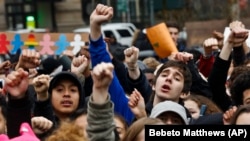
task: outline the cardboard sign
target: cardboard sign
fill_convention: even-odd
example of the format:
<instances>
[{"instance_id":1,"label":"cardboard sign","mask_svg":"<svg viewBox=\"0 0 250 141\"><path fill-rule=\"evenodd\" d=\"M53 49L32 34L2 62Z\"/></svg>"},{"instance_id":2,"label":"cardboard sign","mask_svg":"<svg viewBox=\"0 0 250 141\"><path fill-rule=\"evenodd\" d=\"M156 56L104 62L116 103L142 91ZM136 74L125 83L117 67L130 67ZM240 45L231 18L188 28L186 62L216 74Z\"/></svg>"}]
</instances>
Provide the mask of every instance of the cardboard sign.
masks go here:
<instances>
[{"instance_id":1,"label":"cardboard sign","mask_svg":"<svg viewBox=\"0 0 250 141\"><path fill-rule=\"evenodd\" d=\"M82 47L87 46L89 41L89 34L87 33L76 33L78 34L72 33L21 33L23 34L7 32L3 32L1 33L0 34L0 54L5 54L9 52L11 54L16 54L19 49L23 50L24 49L34 49L40 53L42 55L48 54L49 55L60 55L66 50L70 50L75 54L79 52L81 48Z\"/></svg>"},{"instance_id":2,"label":"cardboard sign","mask_svg":"<svg viewBox=\"0 0 250 141\"><path fill-rule=\"evenodd\" d=\"M229 36L231 32L230 28L229 27L225 27L223 35L224 35L224 43L225 43ZM250 47L250 36L248 36L248 37L245 42L246 42L247 46ZM250 30L247 31L250 32Z\"/></svg>"},{"instance_id":3,"label":"cardboard sign","mask_svg":"<svg viewBox=\"0 0 250 141\"><path fill-rule=\"evenodd\" d=\"M223 42L225 43L229 36L231 31L229 27L225 27L223 35L224 35L224 41Z\"/></svg>"},{"instance_id":4,"label":"cardboard sign","mask_svg":"<svg viewBox=\"0 0 250 141\"><path fill-rule=\"evenodd\" d=\"M154 26L146 29L147 36L151 44L157 55L161 58L165 58L169 56L173 52L178 52L178 50L171 36L165 23L161 23L159 24Z\"/></svg>"}]
</instances>

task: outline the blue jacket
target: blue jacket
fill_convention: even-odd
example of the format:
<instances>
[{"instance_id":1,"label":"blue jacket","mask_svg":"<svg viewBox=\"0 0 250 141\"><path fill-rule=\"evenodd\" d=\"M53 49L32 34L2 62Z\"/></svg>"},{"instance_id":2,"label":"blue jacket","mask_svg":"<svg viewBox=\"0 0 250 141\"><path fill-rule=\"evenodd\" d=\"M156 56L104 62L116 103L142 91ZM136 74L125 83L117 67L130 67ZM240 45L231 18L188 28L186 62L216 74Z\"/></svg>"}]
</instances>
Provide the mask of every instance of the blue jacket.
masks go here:
<instances>
[{"instance_id":1,"label":"blue jacket","mask_svg":"<svg viewBox=\"0 0 250 141\"><path fill-rule=\"evenodd\" d=\"M131 124L134 118L134 115L130 109L128 105L128 98L127 98L123 88L122 87L114 71L113 73L114 77L110 85L109 89L110 97L114 104L114 111L119 114L123 116L129 125ZM111 58L110 58L109 54L106 49L106 45L104 41L102 35L98 40L94 41L90 39L90 46L89 51L91 55L91 58L92 68L98 64L102 62L111 62Z\"/></svg>"}]
</instances>

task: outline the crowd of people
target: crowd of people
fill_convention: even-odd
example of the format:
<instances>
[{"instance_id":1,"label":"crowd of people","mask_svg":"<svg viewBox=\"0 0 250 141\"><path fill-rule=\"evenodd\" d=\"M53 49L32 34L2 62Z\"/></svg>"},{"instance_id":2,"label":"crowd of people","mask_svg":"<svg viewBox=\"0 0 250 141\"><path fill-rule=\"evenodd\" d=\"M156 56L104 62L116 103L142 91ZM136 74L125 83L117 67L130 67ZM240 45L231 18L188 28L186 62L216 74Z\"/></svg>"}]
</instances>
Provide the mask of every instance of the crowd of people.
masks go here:
<instances>
[{"instance_id":1,"label":"crowd of people","mask_svg":"<svg viewBox=\"0 0 250 141\"><path fill-rule=\"evenodd\" d=\"M122 54L116 55L109 39L103 37L101 33L101 25L112 20L114 12L112 7L98 3L90 17L90 25L89 46L82 48L76 56L69 52L61 56L48 56L44 58L35 50L23 49L15 61L5 60L0 65L0 72L4 77L4 86L0 90L0 140L21 140L27 138L44 141L96 141L100 140L115 141L137 141L145 140L145 125L223 125L243 125L250 124L250 87L249 48L246 43L248 32L243 23L239 21L232 21L229 25L231 32L228 38L224 41L223 34L216 31L213 36L203 41L202 52L196 49L179 47L179 52L174 52L166 58L162 59L150 56L143 59L139 58L140 49L145 45L150 46L148 40L144 39L139 41L135 40L131 43L131 47L122 48ZM166 23L177 47L179 27Z\"/></svg>"}]
</instances>

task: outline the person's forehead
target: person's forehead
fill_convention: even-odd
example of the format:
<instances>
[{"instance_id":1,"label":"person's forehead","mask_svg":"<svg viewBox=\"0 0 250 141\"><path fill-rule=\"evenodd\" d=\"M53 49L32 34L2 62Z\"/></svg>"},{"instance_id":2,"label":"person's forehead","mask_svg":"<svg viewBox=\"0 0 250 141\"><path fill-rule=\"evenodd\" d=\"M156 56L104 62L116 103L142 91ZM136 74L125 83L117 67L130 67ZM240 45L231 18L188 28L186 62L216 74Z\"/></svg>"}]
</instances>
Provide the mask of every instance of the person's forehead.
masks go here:
<instances>
[{"instance_id":1,"label":"person's forehead","mask_svg":"<svg viewBox=\"0 0 250 141\"><path fill-rule=\"evenodd\" d=\"M194 108L199 108L199 107L198 103L193 100L189 99L184 101L185 107Z\"/></svg>"},{"instance_id":2,"label":"person's forehead","mask_svg":"<svg viewBox=\"0 0 250 141\"><path fill-rule=\"evenodd\" d=\"M72 86L77 86L77 85L73 79L72 78L68 78L66 77L64 78L60 78L57 80L58 81L54 83L54 88L58 86L61 86L67 84L65 85L70 84Z\"/></svg>"},{"instance_id":3,"label":"person's forehead","mask_svg":"<svg viewBox=\"0 0 250 141\"><path fill-rule=\"evenodd\" d=\"M165 73L170 71L174 73L176 73L182 76L183 76L183 75L179 68L175 67L168 67L164 69L163 69L161 73Z\"/></svg>"},{"instance_id":4,"label":"person's forehead","mask_svg":"<svg viewBox=\"0 0 250 141\"><path fill-rule=\"evenodd\" d=\"M146 72L144 73L147 77L151 77L149 78L154 77L154 74L150 72Z\"/></svg>"},{"instance_id":5,"label":"person's forehead","mask_svg":"<svg viewBox=\"0 0 250 141\"><path fill-rule=\"evenodd\" d=\"M179 31L178 28L174 27L168 27L168 30L171 32L175 32L173 31L178 32Z\"/></svg>"},{"instance_id":6,"label":"person's forehead","mask_svg":"<svg viewBox=\"0 0 250 141\"><path fill-rule=\"evenodd\" d=\"M161 117L175 117L176 118L177 117L181 119L181 116L177 113L173 111L166 111L164 112L158 116Z\"/></svg>"}]
</instances>

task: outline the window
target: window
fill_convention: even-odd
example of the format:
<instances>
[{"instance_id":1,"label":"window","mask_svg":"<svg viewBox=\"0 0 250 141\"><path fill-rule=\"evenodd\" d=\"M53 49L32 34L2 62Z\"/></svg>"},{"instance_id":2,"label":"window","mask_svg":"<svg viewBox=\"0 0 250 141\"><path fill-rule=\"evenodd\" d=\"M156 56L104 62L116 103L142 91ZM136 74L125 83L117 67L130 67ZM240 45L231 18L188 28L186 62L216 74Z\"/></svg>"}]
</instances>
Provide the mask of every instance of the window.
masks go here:
<instances>
[{"instance_id":1,"label":"window","mask_svg":"<svg viewBox=\"0 0 250 141\"><path fill-rule=\"evenodd\" d=\"M114 37L114 33L110 30L105 30L104 32L104 36L107 37L111 37L113 35Z\"/></svg>"},{"instance_id":2,"label":"window","mask_svg":"<svg viewBox=\"0 0 250 141\"><path fill-rule=\"evenodd\" d=\"M121 37L131 37L132 36L128 30L124 29L120 29L116 31L120 34Z\"/></svg>"},{"instance_id":3,"label":"window","mask_svg":"<svg viewBox=\"0 0 250 141\"><path fill-rule=\"evenodd\" d=\"M134 32L136 31L132 28L134 27L129 26L130 29Z\"/></svg>"}]
</instances>

